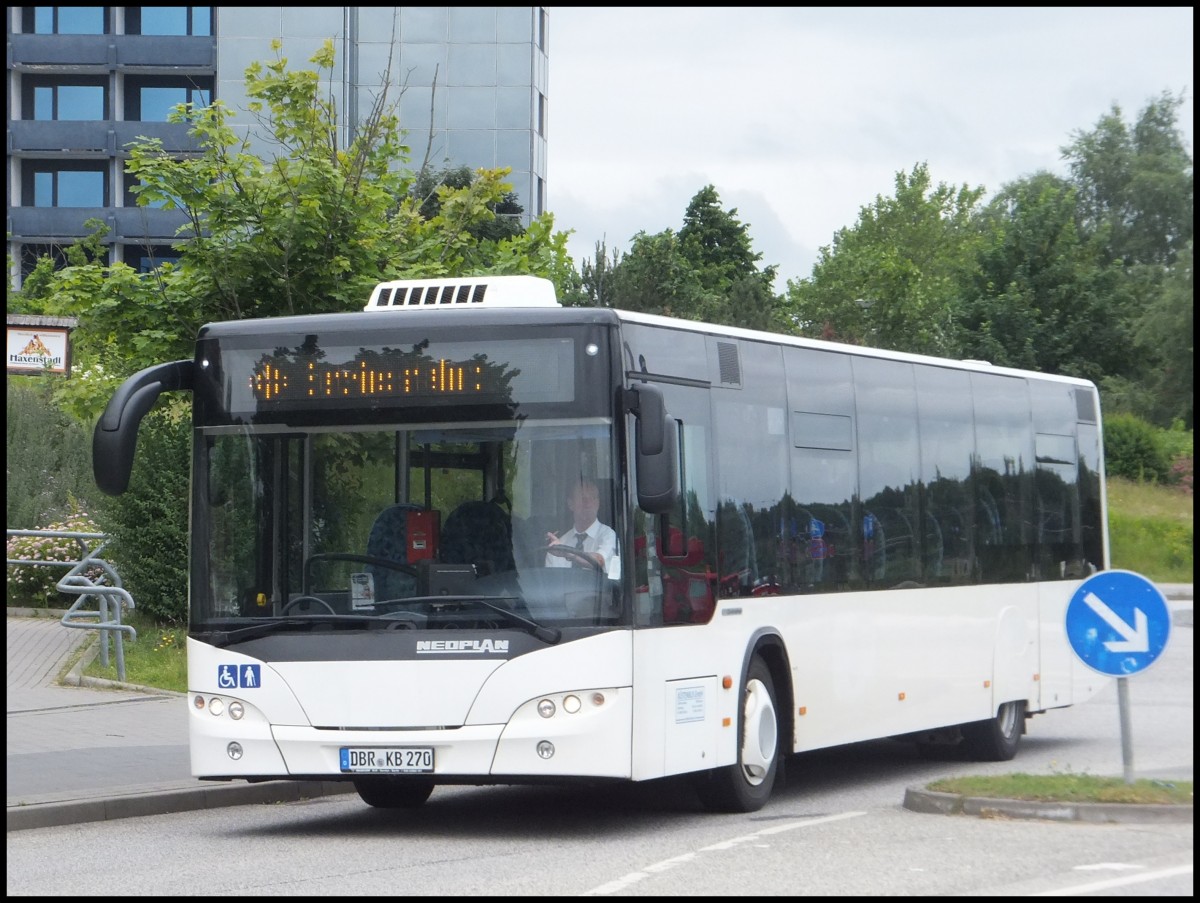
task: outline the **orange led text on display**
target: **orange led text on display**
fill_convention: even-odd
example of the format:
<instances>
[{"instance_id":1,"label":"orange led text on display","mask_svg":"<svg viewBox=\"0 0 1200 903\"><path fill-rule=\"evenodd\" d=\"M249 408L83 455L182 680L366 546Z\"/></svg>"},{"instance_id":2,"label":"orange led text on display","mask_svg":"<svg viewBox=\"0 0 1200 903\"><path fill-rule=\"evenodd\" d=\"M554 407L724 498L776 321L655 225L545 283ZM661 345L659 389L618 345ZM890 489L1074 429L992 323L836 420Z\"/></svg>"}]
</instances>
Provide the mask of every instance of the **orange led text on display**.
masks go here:
<instances>
[{"instance_id":1,"label":"orange led text on display","mask_svg":"<svg viewBox=\"0 0 1200 903\"><path fill-rule=\"evenodd\" d=\"M429 364L392 370L372 369L363 361L357 370L340 366L326 366L308 363L297 379L293 369L266 364L249 379L249 386L254 396L262 401L279 401L291 398L385 397L424 396L456 393L478 393L487 391L484 381L484 368L478 364L462 365L443 359Z\"/></svg>"}]
</instances>

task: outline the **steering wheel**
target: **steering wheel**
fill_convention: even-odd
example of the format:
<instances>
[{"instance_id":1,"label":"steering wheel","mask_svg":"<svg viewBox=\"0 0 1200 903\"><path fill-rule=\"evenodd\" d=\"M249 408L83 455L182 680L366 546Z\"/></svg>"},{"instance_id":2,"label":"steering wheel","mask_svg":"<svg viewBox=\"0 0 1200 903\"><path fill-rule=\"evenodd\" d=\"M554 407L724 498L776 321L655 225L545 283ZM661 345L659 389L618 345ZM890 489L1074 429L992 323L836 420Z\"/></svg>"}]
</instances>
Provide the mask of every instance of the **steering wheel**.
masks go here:
<instances>
[{"instance_id":1,"label":"steering wheel","mask_svg":"<svg viewBox=\"0 0 1200 903\"><path fill-rule=\"evenodd\" d=\"M585 563L602 575L606 575L605 567L588 553L563 544L543 546L536 554L543 555L547 553L563 554L567 557Z\"/></svg>"},{"instance_id":2,"label":"steering wheel","mask_svg":"<svg viewBox=\"0 0 1200 903\"><path fill-rule=\"evenodd\" d=\"M335 614L333 607L326 601L314 596L306 595L301 595L285 604L280 611L281 616L287 614L294 608L304 607L307 611L299 612L305 614L324 613ZM313 612L314 604L323 608L324 612Z\"/></svg>"}]
</instances>

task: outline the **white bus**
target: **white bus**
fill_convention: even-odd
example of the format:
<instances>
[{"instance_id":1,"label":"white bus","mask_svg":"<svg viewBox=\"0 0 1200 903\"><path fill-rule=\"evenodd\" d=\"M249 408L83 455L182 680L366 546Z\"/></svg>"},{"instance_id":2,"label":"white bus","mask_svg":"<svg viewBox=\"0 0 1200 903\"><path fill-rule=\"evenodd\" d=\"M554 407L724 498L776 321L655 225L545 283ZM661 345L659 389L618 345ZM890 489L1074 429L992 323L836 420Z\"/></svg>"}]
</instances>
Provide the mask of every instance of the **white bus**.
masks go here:
<instances>
[{"instance_id":1,"label":"white bus","mask_svg":"<svg viewBox=\"0 0 1200 903\"><path fill-rule=\"evenodd\" d=\"M1011 759L1031 715L1086 700L1106 681L1070 654L1064 612L1081 579L1109 565L1098 392L1088 381L600 308L559 307L551 283L530 276L383 282L362 312L214 323L200 330L194 359L147 368L120 387L95 428L97 485L112 495L127 488L139 421L162 391L187 390L194 396L188 659L191 770L199 780L348 780L372 807L419 807L438 784L638 781L690 774L702 803L716 811L755 811L768 800L785 755L896 736L927 747L949 744L979 760ZM550 567L546 538L571 526L568 493L583 478L600 486L599 520L616 530L618 551L602 566Z\"/></svg>"}]
</instances>

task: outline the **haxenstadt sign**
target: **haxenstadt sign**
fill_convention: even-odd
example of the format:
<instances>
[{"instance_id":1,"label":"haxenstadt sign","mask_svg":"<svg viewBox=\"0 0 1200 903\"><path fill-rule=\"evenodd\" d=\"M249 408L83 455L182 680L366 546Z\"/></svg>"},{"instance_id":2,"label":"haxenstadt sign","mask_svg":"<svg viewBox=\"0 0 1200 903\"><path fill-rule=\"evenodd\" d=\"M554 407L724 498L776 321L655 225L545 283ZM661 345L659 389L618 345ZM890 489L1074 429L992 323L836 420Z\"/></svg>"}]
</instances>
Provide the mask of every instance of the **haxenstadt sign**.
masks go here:
<instances>
[{"instance_id":1,"label":"haxenstadt sign","mask_svg":"<svg viewBox=\"0 0 1200 903\"><path fill-rule=\"evenodd\" d=\"M7 369L9 373L30 373L47 372L66 375L70 373L70 350L69 335L76 322L75 318L20 315L8 315L7 320Z\"/></svg>"}]
</instances>

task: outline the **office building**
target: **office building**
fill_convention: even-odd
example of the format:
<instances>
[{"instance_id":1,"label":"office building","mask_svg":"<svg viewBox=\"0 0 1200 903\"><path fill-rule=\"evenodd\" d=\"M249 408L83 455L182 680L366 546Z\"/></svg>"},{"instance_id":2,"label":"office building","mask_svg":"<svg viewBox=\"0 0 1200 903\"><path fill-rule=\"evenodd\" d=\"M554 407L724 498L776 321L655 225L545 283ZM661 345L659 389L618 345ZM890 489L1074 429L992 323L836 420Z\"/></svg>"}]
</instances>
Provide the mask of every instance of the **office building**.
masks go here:
<instances>
[{"instance_id":1,"label":"office building","mask_svg":"<svg viewBox=\"0 0 1200 903\"><path fill-rule=\"evenodd\" d=\"M91 231L84 223L96 218L108 225L109 262L123 261L143 271L177 256L170 246L184 213L137 206L124 167L128 144L142 136L161 139L166 150L180 155L199 150L186 125L167 123L167 114L177 103L222 101L237 114L231 124L248 134L253 122L246 105L244 72L251 63L275 60L274 40L280 40L291 70L315 68L308 60L327 38L333 40L337 59L328 90L337 103L341 127L349 131L370 110L387 74L389 98L398 100L414 168L427 159L431 167L507 168L526 223L546 208L547 13L543 7L50 7L11 7L8 14L8 248L17 283L41 254L53 254Z\"/></svg>"}]
</instances>

